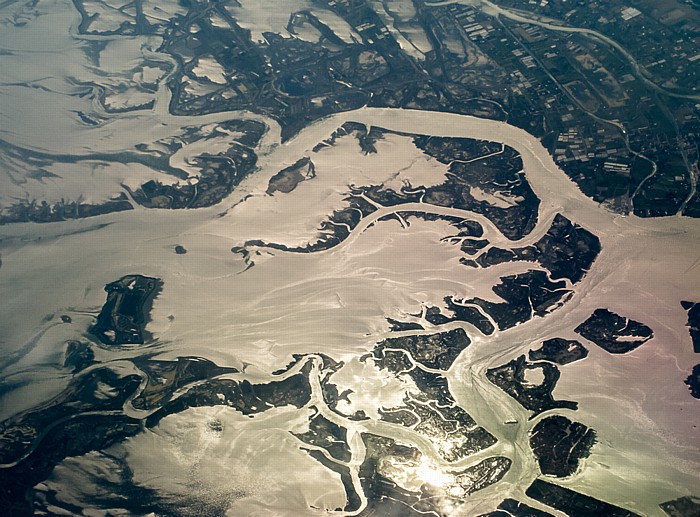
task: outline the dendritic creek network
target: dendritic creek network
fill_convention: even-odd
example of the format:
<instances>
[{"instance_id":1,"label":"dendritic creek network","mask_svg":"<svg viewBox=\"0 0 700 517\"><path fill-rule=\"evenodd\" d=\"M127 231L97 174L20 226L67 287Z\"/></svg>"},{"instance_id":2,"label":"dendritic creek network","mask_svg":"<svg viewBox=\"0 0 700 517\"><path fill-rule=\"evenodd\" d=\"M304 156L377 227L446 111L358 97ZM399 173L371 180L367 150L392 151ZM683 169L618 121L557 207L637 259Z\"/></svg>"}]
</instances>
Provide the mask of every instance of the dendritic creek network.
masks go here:
<instances>
[{"instance_id":1,"label":"dendritic creek network","mask_svg":"<svg viewBox=\"0 0 700 517\"><path fill-rule=\"evenodd\" d=\"M692 2L602 2L497 0L229 0L22 0L0 3L0 406L0 515L249 516L698 516L700 511L700 203L697 188L700 123L700 8Z\"/></svg>"}]
</instances>

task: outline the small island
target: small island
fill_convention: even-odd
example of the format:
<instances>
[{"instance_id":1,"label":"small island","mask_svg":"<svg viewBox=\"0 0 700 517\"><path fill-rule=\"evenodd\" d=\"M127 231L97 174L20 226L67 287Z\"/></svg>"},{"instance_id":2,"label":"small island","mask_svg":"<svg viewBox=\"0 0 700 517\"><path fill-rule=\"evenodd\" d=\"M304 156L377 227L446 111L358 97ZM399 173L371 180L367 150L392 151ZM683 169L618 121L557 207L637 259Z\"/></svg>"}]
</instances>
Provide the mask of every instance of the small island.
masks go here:
<instances>
[{"instance_id":1,"label":"small island","mask_svg":"<svg viewBox=\"0 0 700 517\"><path fill-rule=\"evenodd\" d=\"M90 366L95 363L95 356L94 352L87 343L75 340L69 340L66 344L63 367L72 369L71 373L75 374Z\"/></svg>"},{"instance_id":2,"label":"small island","mask_svg":"<svg viewBox=\"0 0 700 517\"><path fill-rule=\"evenodd\" d=\"M683 497L665 502L659 505L662 510L671 517L683 517L700 515L700 497L688 496Z\"/></svg>"},{"instance_id":3,"label":"small island","mask_svg":"<svg viewBox=\"0 0 700 517\"><path fill-rule=\"evenodd\" d=\"M143 344L151 336L144 330L149 320L153 298L159 293L163 282L157 278L138 275L127 275L114 282L106 285L107 299L94 324L89 331L105 345Z\"/></svg>"},{"instance_id":4,"label":"small island","mask_svg":"<svg viewBox=\"0 0 700 517\"><path fill-rule=\"evenodd\" d=\"M612 354L622 354L630 352L653 338L653 332L651 328L641 323L614 313L607 309L599 308L584 322L576 328L575 332Z\"/></svg>"},{"instance_id":5,"label":"small island","mask_svg":"<svg viewBox=\"0 0 700 517\"><path fill-rule=\"evenodd\" d=\"M309 427L308 431L301 433L291 433L296 437L303 442L310 445L324 449L332 458L346 463L350 461L351 457L351 453L347 441L347 429L344 428L329 420L321 414L316 406L311 406L310 409L314 411L314 415L309 421Z\"/></svg>"},{"instance_id":6,"label":"small island","mask_svg":"<svg viewBox=\"0 0 700 517\"><path fill-rule=\"evenodd\" d=\"M565 365L582 359L588 356L588 351L579 341L560 338L552 338L542 342L542 346L538 349L529 351L528 357L532 361L538 361L542 360L552 362L561 365Z\"/></svg>"},{"instance_id":7,"label":"small island","mask_svg":"<svg viewBox=\"0 0 700 517\"><path fill-rule=\"evenodd\" d=\"M594 430L578 422L574 422L563 416L555 415L544 419L537 423L531 431L530 440L530 445L537 460L542 474L560 477L567 477L573 475L578 468L581 460L589 456L591 448L596 442L596 434Z\"/></svg>"},{"instance_id":8,"label":"small island","mask_svg":"<svg viewBox=\"0 0 700 517\"><path fill-rule=\"evenodd\" d=\"M292 192L301 182L311 179L315 177L315 168L314 164L307 156L299 160L290 166L283 169L276 174L269 180L268 187L266 191L267 195L273 195L275 192L288 193Z\"/></svg>"},{"instance_id":9,"label":"small island","mask_svg":"<svg viewBox=\"0 0 700 517\"><path fill-rule=\"evenodd\" d=\"M700 399L700 363L694 366L692 371L685 381L685 384L688 385L690 391L692 396L696 398Z\"/></svg>"},{"instance_id":10,"label":"small island","mask_svg":"<svg viewBox=\"0 0 700 517\"><path fill-rule=\"evenodd\" d=\"M689 327L689 331L693 345L694 353L700 353L700 303L687 301L682 301L681 305L688 315L688 320L686 326Z\"/></svg>"}]
</instances>

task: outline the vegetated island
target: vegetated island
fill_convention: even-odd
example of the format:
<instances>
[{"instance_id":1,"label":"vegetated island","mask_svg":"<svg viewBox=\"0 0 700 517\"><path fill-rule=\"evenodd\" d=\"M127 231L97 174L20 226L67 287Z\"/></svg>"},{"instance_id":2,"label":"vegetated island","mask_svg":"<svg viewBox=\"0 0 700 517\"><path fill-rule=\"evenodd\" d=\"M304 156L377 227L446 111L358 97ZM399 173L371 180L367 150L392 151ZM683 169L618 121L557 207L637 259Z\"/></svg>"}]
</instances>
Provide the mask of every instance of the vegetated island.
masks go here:
<instances>
[{"instance_id":1,"label":"vegetated island","mask_svg":"<svg viewBox=\"0 0 700 517\"><path fill-rule=\"evenodd\" d=\"M694 366L692 371L685 381L688 386L692 396L696 398L700 399L700 363Z\"/></svg>"},{"instance_id":2,"label":"vegetated island","mask_svg":"<svg viewBox=\"0 0 700 517\"><path fill-rule=\"evenodd\" d=\"M546 362L531 363L526 360L525 355L521 356L499 367L489 369L485 372L488 380L521 404L526 409L533 412L533 417L545 411L559 408L575 410L578 406L577 402L555 400L552 395L553 390L560 376L558 368L553 364ZM528 372L541 370L542 379L540 383L530 382L527 378Z\"/></svg>"},{"instance_id":3,"label":"vegetated island","mask_svg":"<svg viewBox=\"0 0 700 517\"><path fill-rule=\"evenodd\" d=\"M150 317L150 312L153 300L162 287L162 281L156 278L139 275L128 275L106 285L107 299L100 312L94 325L90 328L90 332L106 345L142 344L151 337L145 329Z\"/></svg>"},{"instance_id":4,"label":"vegetated island","mask_svg":"<svg viewBox=\"0 0 700 517\"><path fill-rule=\"evenodd\" d=\"M367 498L367 506L360 516L398 515L410 517L419 517L427 515L444 515L443 504L451 505L461 503L467 496L501 480L511 466L511 460L501 456L489 457L470 467L461 467L442 471L443 482L438 486L422 481L419 476L411 475L425 468L427 458L415 447L401 444L394 439L369 433L362 433L362 438L366 448L365 458L359 469L359 477L364 493Z\"/></svg>"},{"instance_id":5,"label":"vegetated island","mask_svg":"<svg viewBox=\"0 0 700 517\"><path fill-rule=\"evenodd\" d=\"M302 182L311 179L315 177L315 164L307 157L303 157L293 164L283 169L277 173L269 180L268 187L266 191L267 195L272 195L278 191L284 193L290 193Z\"/></svg>"},{"instance_id":6,"label":"vegetated island","mask_svg":"<svg viewBox=\"0 0 700 517\"><path fill-rule=\"evenodd\" d=\"M671 517L683 517L700 515L700 497L686 496L665 502L659 505L662 510Z\"/></svg>"},{"instance_id":7,"label":"vegetated island","mask_svg":"<svg viewBox=\"0 0 700 517\"><path fill-rule=\"evenodd\" d=\"M588 351L579 341L560 338L552 338L542 342L541 348L529 351L528 356L531 361L540 361L542 360L552 362L561 365L565 365L582 359L588 356Z\"/></svg>"},{"instance_id":8,"label":"vegetated island","mask_svg":"<svg viewBox=\"0 0 700 517\"><path fill-rule=\"evenodd\" d=\"M380 409L381 420L411 428L430 442L445 461L452 462L459 461L496 443L496 438L477 423L455 400L451 393L445 376L425 369L448 371L459 354L471 342L462 328L437 334L408 336L390 338L378 343L371 355L377 367L401 379L411 380L419 390L408 395L401 406Z\"/></svg>"},{"instance_id":9,"label":"vegetated island","mask_svg":"<svg viewBox=\"0 0 700 517\"><path fill-rule=\"evenodd\" d=\"M596 431L580 423L572 421L562 415L555 415L544 419L537 423L531 431L530 440L530 445L537 459L542 474L560 477L572 476L577 470L581 460L589 456L591 449L596 442Z\"/></svg>"},{"instance_id":10,"label":"vegetated island","mask_svg":"<svg viewBox=\"0 0 700 517\"><path fill-rule=\"evenodd\" d=\"M479 517L554 517L550 513L534 508L519 501L508 498L503 501L497 508L495 511L480 515Z\"/></svg>"},{"instance_id":11,"label":"vegetated island","mask_svg":"<svg viewBox=\"0 0 700 517\"><path fill-rule=\"evenodd\" d=\"M700 353L700 303L687 301L682 301L681 305L688 315L688 320L687 324L693 345L694 353Z\"/></svg>"},{"instance_id":12,"label":"vegetated island","mask_svg":"<svg viewBox=\"0 0 700 517\"><path fill-rule=\"evenodd\" d=\"M558 510L571 517L603 516L610 517L640 517L639 515L595 498L555 484L537 478L526 491L526 495L531 498Z\"/></svg>"},{"instance_id":13,"label":"vegetated island","mask_svg":"<svg viewBox=\"0 0 700 517\"><path fill-rule=\"evenodd\" d=\"M590 269L601 250L601 244L597 236L580 226L573 223L561 214L557 214L554 219L550 228L545 235L533 244L525 247L512 249L492 248L478 257L475 261L477 265L485 268L506 262L519 261L539 262L543 267L550 271L552 279L568 278L573 283L579 282ZM471 243L479 247L482 242Z\"/></svg>"},{"instance_id":14,"label":"vegetated island","mask_svg":"<svg viewBox=\"0 0 700 517\"><path fill-rule=\"evenodd\" d=\"M612 354L622 354L632 351L653 338L653 332L651 328L641 323L614 313L607 309L599 308L584 322L576 328L575 332Z\"/></svg>"}]
</instances>

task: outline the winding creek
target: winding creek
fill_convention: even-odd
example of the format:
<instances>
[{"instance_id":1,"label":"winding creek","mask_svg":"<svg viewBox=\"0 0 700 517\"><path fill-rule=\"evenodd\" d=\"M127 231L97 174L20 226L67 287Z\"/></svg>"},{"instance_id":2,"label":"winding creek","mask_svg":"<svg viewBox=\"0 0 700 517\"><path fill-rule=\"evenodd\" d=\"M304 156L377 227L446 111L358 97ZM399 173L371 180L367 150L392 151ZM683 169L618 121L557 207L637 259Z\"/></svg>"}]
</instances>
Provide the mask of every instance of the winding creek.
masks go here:
<instances>
[{"instance_id":1,"label":"winding creek","mask_svg":"<svg viewBox=\"0 0 700 517\"><path fill-rule=\"evenodd\" d=\"M271 175L303 155L345 121L422 134L487 139L510 145L520 151L528 181L541 201L538 228L516 245L533 242L545 232L555 214L560 212L599 235L604 249L587 277L575 287L575 298L551 315L487 337L467 326L473 341L447 375L456 400L483 426L500 439L494 447L466 462L490 453L503 453L514 461L504 481L480 492L473 501L480 510L497 503L507 483L510 493L520 497L537 470L527 444L528 431L537 420L528 421L529 413L484 378L486 369L503 364L540 340L554 335L571 336L572 328L599 306L606 306L651 325L657 337L630 357L605 357L603 351L591 350L592 356L578 366L564 367L555 397L578 401L581 407L572 417L598 430L600 441L582 471L565 484L647 515L659 514L657 503L692 490L697 481L697 431L683 431L700 422L682 383L681 366L692 361L677 297L692 299L700 296L696 243L700 241L700 224L688 218L641 219L612 214L585 197L554 163L535 137L504 123L444 113L365 108L318 121L286 144L269 145L270 152L261 156L259 169L219 206L195 211L140 211L102 216L98 219L43 225L12 225L1 230L9 252L3 252L3 273L0 284L5 292L18 291L3 320L17 316L17 311L41 314L84 299L86 285L98 292L87 298L99 300L99 286L126 271L161 276L166 285L154 308L154 327L160 326L166 309L193 328L178 341L173 330L165 332L159 348L163 356L199 354L222 364L236 364L246 344L222 346L229 335L207 344L210 333L187 317L188 303L179 299L178 287L203 286L213 312L220 306L227 317L246 320L245 310L256 310L254 300L272 296L284 311L284 289L313 297L315 276L330 278L325 288L342 293L352 281L370 289L372 279L345 270L349 255L363 256L366 237L381 230L371 224L393 210L384 208L361 223L343 244L321 253L298 255L280 252L245 273L228 249L258 231L278 224L280 238L294 221L281 221L282 214L261 214L252 229L250 219L240 218L247 203L237 204L247 194L259 199ZM269 319L250 335L269 340L273 357L275 344L303 339L293 333L323 334L323 329L303 327L312 321L305 319L296 330ZM395 207L396 211L414 209L445 215L466 215L484 224L487 237L493 244L515 246L484 218L453 209L418 204ZM357 328L342 327L343 312L334 311L340 337L327 343L342 355L365 348L383 337L376 332L343 352L342 344L358 337ZM351 435L366 430L419 443L413 433L387 424L343 422ZM174 264L168 245L184 241L193 256L204 252L206 261ZM61 288L48 290L36 304L34 289L16 290L29 284L29 276L44 285L61 277ZM229 291L206 293L213 279ZM212 117L188 117L187 124L210 123ZM342 163L337 166L338 184L343 184ZM209 314L213 328L225 321ZM428 447L421 447L435 461L440 461ZM283 361L287 347L282 347L278 361ZM686 408L685 416L678 418L678 408ZM331 411L323 411L330 418L339 419ZM49 247L51 255L40 253ZM371 288L377 296L383 291Z\"/></svg>"}]
</instances>

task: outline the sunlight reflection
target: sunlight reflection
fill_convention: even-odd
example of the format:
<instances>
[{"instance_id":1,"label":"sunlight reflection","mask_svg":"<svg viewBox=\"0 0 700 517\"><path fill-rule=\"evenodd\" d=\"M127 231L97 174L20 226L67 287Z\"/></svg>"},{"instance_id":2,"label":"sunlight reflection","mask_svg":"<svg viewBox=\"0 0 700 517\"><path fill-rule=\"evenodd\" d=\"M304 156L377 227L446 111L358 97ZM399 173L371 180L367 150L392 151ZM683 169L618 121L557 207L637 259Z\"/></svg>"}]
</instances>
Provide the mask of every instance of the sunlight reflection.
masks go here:
<instances>
[{"instance_id":1,"label":"sunlight reflection","mask_svg":"<svg viewBox=\"0 0 700 517\"><path fill-rule=\"evenodd\" d=\"M454 475L444 472L433 464L430 460L425 457L423 457L416 470L416 475L424 482L435 487L447 487L455 482Z\"/></svg>"}]
</instances>

